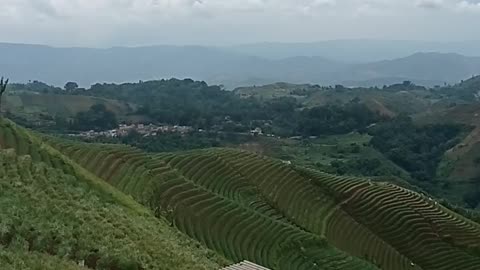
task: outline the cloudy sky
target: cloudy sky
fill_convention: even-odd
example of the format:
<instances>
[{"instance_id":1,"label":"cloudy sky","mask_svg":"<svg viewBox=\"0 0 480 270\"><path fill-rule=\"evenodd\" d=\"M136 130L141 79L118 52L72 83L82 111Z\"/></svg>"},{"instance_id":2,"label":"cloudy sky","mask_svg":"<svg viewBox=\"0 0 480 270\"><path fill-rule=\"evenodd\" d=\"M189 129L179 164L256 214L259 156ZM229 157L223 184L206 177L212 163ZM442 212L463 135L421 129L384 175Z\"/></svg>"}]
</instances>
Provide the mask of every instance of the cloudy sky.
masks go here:
<instances>
[{"instance_id":1,"label":"cloudy sky","mask_svg":"<svg viewBox=\"0 0 480 270\"><path fill-rule=\"evenodd\" d=\"M341 39L357 39L361 38L419 40L467 40L478 39L478 29L480 25L480 0L0 0L0 42L38 43L59 46L90 46L94 47L123 46L158 44L189 44L220 45L270 41L291 42L302 42Z\"/></svg>"}]
</instances>

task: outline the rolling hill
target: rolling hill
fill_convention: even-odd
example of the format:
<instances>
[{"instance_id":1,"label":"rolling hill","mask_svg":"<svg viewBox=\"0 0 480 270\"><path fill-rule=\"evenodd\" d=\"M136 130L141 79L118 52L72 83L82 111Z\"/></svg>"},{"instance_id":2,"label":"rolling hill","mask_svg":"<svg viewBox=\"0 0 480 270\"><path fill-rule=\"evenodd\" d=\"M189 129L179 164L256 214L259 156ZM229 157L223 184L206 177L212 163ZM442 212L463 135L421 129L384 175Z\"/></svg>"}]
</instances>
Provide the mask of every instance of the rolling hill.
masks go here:
<instances>
[{"instance_id":1,"label":"rolling hill","mask_svg":"<svg viewBox=\"0 0 480 270\"><path fill-rule=\"evenodd\" d=\"M244 98L253 97L259 100L267 101L273 99L285 97L294 98L304 107L310 107L330 105L342 105L350 102L355 99L364 104L374 112L378 112L382 115L391 117L401 113L411 114L415 114L427 111L438 98L436 94L422 87L410 90L398 91L400 90L391 91L383 89L367 88L346 88L336 89L321 87L316 85L304 84L276 83L261 86L245 87L235 88L234 93L240 97Z\"/></svg>"},{"instance_id":2,"label":"rolling hill","mask_svg":"<svg viewBox=\"0 0 480 270\"><path fill-rule=\"evenodd\" d=\"M36 113L43 113L51 115L61 115L65 117L72 116L79 112L87 111L92 105L99 104L104 104L106 108L121 117L128 113L133 111L132 105L127 103L116 100L94 97L79 95L38 94L23 93L25 94L14 94L6 96L5 100L3 101L6 109L13 112L27 113L31 114Z\"/></svg>"},{"instance_id":3,"label":"rolling hill","mask_svg":"<svg viewBox=\"0 0 480 270\"><path fill-rule=\"evenodd\" d=\"M229 149L210 149L176 153L148 154L134 148L122 145L88 144L34 134L6 120L1 121L0 132L1 157L2 187L2 201L11 205L22 205L20 209L2 209L2 232L7 231L7 255L0 258L16 256L28 263L30 256L55 255L71 262L96 258L100 269L203 269L192 265L196 262L206 269L215 269L225 262L221 255L235 262L246 260L274 269L473 269L480 268L480 225L442 206L433 198L387 183L373 182L358 178L333 176L242 151ZM219 254L208 253L199 245L185 239L171 228L167 223ZM31 217L28 224L22 223L17 213ZM150 210L134 202L132 197Z\"/></svg>"}]
</instances>

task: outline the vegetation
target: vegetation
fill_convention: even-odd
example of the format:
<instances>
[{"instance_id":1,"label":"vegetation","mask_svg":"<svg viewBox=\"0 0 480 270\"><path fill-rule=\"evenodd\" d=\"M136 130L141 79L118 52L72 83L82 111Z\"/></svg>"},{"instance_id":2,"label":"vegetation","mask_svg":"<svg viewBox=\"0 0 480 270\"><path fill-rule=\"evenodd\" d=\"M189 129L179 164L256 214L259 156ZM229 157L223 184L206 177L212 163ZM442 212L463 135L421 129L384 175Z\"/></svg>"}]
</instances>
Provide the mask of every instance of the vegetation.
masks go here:
<instances>
[{"instance_id":1,"label":"vegetation","mask_svg":"<svg viewBox=\"0 0 480 270\"><path fill-rule=\"evenodd\" d=\"M299 140L270 138L266 139L258 140L258 147L261 153L305 167L339 175L362 176L372 177L375 176L390 176L400 177L407 180L411 180L409 173L390 161L384 156L370 145L371 136L367 134L352 133L341 135L321 136L314 139L303 139Z\"/></svg>"},{"instance_id":2,"label":"vegetation","mask_svg":"<svg viewBox=\"0 0 480 270\"><path fill-rule=\"evenodd\" d=\"M1 106L3 94L4 94L8 85L9 80L7 78L4 83L4 79L5 78L1 77L0 82L0 114L1 112L1 108L2 110Z\"/></svg>"},{"instance_id":3,"label":"vegetation","mask_svg":"<svg viewBox=\"0 0 480 270\"><path fill-rule=\"evenodd\" d=\"M283 136L331 134L338 134L364 128L380 118L363 104L353 103L342 106L331 106L303 109L297 99L290 97L279 97L263 101L253 98L243 98L234 92L226 91L218 86L209 86L205 83L191 80L180 80L172 79L167 80L144 82L133 84L95 84L87 91L81 90L73 91L79 95L88 95L106 98L113 98L137 104L139 107L135 114L145 116L157 123L191 126L198 129L211 130L217 130L227 132L246 132L257 127L262 128L265 132Z\"/></svg>"},{"instance_id":4,"label":"vegetation","mask_svg":"<svg viewBox=\"0 0 480 270\"><path fill-rule=\"evenodd\" d=\"M133 131L128 134L127 136L119 138L102 138L82 139L85 141L90 142L111 143L109 144L119 143L133 146L148 152L170 152L217 147L236 146L250 141L254 138L249 134L245 134L209 132L206 131L202 132L194 131L183 134L175 133L160 133L155 136L149 136L145 137L138 133Z\"/></svg>"},{"instance_id":5,"label":"vegetation","mask_svg":"<svg viewBox=\"0 0 480 270\"><path fill-rule=\"evenodd\" d=\"M79 86L78 85L76 82L67 82L64 87L65 91L70 92L74 91L74 90L78 89Z\"/></svg>"},{"instance_id":6,"label":"vegetation","mask_svg":"<svg viewBox=\"0 0 480 270\"><path fill-rule=\"evenodd\" d=\"M219 86L209 86L204 82L198 82L191 80L167 80L144 82L136 84L124 84L120 85L110 84L99 84L93 85L87 92L77 91L77 94L85 94L101 97L107 97L135 103L140 106L137 114L146 115L160 123L164 123L194 126L200 128L207 129L224 122L226 117L240 123L248 126L248 119L264 119L266 115L257 115L262 113L257 109L261 106L256 102L243 101L235 97L231 92L223 91Z\"/></svg>"},{"instance_id":7,"label":"vegetation","mask_svg":"<svg viewBox=\"0 0 480 270\"><path fill-rule=\"evenodd\" d=\"M341 86L329 87L276 85L294 90L265 89L271 92L257 95L250 89L232 92L201 82L174 79L131 84L97 84L86 90L71 82L67 90L54 89L48 95L38 94L20 98L36 105L34 96L87 100L67 117L61 117L59 112L44 116L46 121L54 122L58 130L101 130L115 128L119 121L193 126L194 131L186 134L167 133L146 137L134 132L123 138L96 138L86 143L37 134L19 127L7 120L0 120L0 173L0 246L0 262L14 269L30 268L34 258L46 269L58 266L75 269L80 262L93 269L216 269L227 263L246 259L273 269L399 269L480 269L480 219L478 213L452 204L446 198L459 197L471 208L479 207L480 194L474 185L480 178L467 179L470 189L459 192L462 188L444 179L445 172L458 170L458 164L466 154L470 155L468 166L478 166L475 131L459 142L470 130L462 124L475 125L474 109L464 114L463 121L426 123L416 114L428 107L433 112L453 113L458 106L449 102L462 97L446 95L443 89L426 89L408 82L376 89L351 89ZM258 153L279 158L273 159L243 151L221 147L253 148ZM9 114L18 121L29 122L28 114ZM260 127L266 136L251 136L250 129ZM440 200L433 196L449 192L453 194ZM415 185L434 193L430 196Z\"/></svg>"},{"instance_id":8,"label":"vegetation","mask_svg":"<svg viewBox=\"0 0 480 270\"><path fill-rule=\"evenodd\" d=\"M35 270L39 269L46 270L55 270L59 269L70 270L81 270L85 268L79 266L72 262L67 261L54 256L48 255L42 253L30 252L16 251L14 252L8 249L0 249L0 269L11 270Z\"/></svg>"},{"instance_id":9,"label":"vegetation","mask_svg":"<svg viewBox=\"0 0 480 270\"><path fill-rule=\"evenodd\" d=\"M47 94L59 94L63 92L64 92L61 88L55 87L39 81L35 80L24 84L15 83L11 84L11 88L12 92L21 92L19 91Z\"/></svg>"},{"instance_id":10,"label":"vegetation","mask_svg":"<svg viewBox=\"0 0 480 270\"><path fill-rule=\"evenodd\" d=\"M55 147L119 189L154 209L157 216L164 216L177 228L211 248L233 260L247 259L274 269L315 269L321 266L325 269L357 269L367 269L375 265L382 269L449 269L456 266L465 269L477 269L480 265L476 244L480 239L480 225L446 209L433 199L391 184L375 183L351 177L337 177L303 169L241 151L231 150L205 150L174 154L147 155L132 148L110 145L89 145L51 139ZM369 265L348 256L354 256L370 263Z\"/></svg>"},{"instance_id":11,"label":"vegetation","mask_svg":"<svg viewBox=\"0 0 480 270\"><path fill-rule=\"evenodd\" d=\"M368 109L364 104L360 104L357 102L352 102L341 107L333 105L332 106L316 107L309 109L305 109L302 113L302 117L299 124L299 130L302 134L307 136L314 135L320 135L343 134L356 130L363 130L371 124L380 120L379 116Z\"/></svg>"},{"instance_id":12,"label":"vegetation","mask_svg":"<svg viewBox=\"0 0 480 270\"><path fill-rule=\"evenodd\" d=\"M301 145L279 151L266 151L267 154L296 162L300 159L301 163L323 171L343 175L370 176L393 176L400 177L437 195L452 194L448 198L460 203L465 202L471 206L478 196L472 191L474 179L479 179L480 171L475 169L475 137L456 146L465 148L454 155L447 153L469 131L457 124L476 125L475 117L480 111L475 103L464 105L476 99L464 99L455 89L462 86L475 96L478 77L462 83L449 90L448 86L428 89L408 81L380 88L349 88L339 85L332 87L322 87L314 85L294 85L281 83L260 87L245 87L232 92L226 91L220 86L210 86L203 82L175 79L122 84L96 84L89 89L73 88L67 91L35 81L24 85L13 85L9 88L12 92L7 100L8 116L21 124L44 132L73 133L82 130L93 130L110 129L117 123L153 123L159 125L187 125L198 131L186 135L174 134L162 134L147 138L134 134L125 138L112 140L98 139L93 140L111 143L125 143L149 151L171 151L230 146L259 143L257 139L248 137L251 130L258 128L275 140L271 145L283 144L282 140L291 137L315 138L329 136L335 138L341 135L369 132L375 138L356 144L361 153L352 153L347 145L337 145L335 149L310 150ZM411 118L405 126L400 120L404 114ZM427 117L450 122L427 122ZM91 109L100 107L99 113ZM461 188L458 184L459 180L463 183Z\"/></svg>"},{"instance_id":13,"label":"vegetation","mask_svg":"<svg viewBox=\"0 0 480 270\"><path fill-rule=\"evenodd\" d=\"M80 168L48 146L41 144L31 135L8 122L0 119L0 148L14 148L9 150L0 150L0 233L0 260L14 269L37 269L44 265L41 269L66 269L76 269L71 262L75 264L82 262L91 269L217 269L228 262L187 239L169 226L165 220L156 218L148 211L125 196L114 190L108 190ZM40 260L33 265L32 258Z\"/></svg>"},{"instance_id":14,"label":"vegetation","mask_svg":"<svg viewBox=\"0 0 480 270\"><path fill-rule=\"evenodd\" d=\"M424 181L430 181L434 179L438 165L440 162L445 151L459 143L458 136L462 130L462 125L440 124L417 127L409 116L400 116L390 121L379 124L369 130L369 134L373 137L371 141L372 145L394 162L411 173L414 178Z\"/></svg>"},{"instance_id":15,"label":"vegetation","mask_svg":"<svg viewBox=\"0 0 480 270\"><path fill-rule=\"evenodd\" d=\"M79 130L84 131L93 130L97 131L113 129L118 126L118 122L116 116L113 112L109 111L104 104L97 104L91 106L87 112L78 112L69 128L72 130ZM60 119L59 121L57 118L56 124L61 125L65 123Z\"/></svg>"}]
</instances>

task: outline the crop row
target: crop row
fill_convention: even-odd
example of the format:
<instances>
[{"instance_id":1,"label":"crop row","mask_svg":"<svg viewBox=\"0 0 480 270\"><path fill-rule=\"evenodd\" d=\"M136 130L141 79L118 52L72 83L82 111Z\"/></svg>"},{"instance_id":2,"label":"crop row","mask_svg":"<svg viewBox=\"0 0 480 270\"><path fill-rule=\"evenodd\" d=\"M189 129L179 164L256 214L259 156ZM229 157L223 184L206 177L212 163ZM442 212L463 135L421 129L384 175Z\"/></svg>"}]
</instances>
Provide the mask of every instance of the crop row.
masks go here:
<instances>
[{"instance_id":1,"label":"crop row","mask_svg":"<svg viewBox=\"0 0 480 270\"><path fill-rule=\"evenodd\" d=\"M426 269L480 269L480 258L475 250L480 242L480 229L479 225L446 209L433 199L388 183L380 183L345 177L333 177L326 174L299 169L305 176L311 178L315 184L330 192L337 200L342 210L346 213L358 224L368 229L399 252L411 260L413 265Z\"/></svg>"},{"instance_id":2,"label":"crop row","mask_svg":"<svg viewBox=\"0 0 480 270\"><path fill-rule=\"evenodd\" d=\"M401 270L406 269L480 269L479 247L480 231L478 224L446 209L431 198L390 184L378 183L362 179L334 176L304 169L242 151L219 149L152 155L145 154L133 148L107 145L92 145L67 142L57 145L65 154L121 190L154 209L158 215L164 216L185 233L234 260L250 260L277 269L280 265L291 265L292 269L313 269L324 257L333 262L325 253L344 254L319 243L323 237L330 244L352 255L366 260L383 269ZM361 264L352 257L346 257Z\"/></svg>"},{"instance_id":3,"label":"crop row","mask_svg":"<svg viewBox=\"0 0 480 270\"><path fill-rule=\"evenodd\" d=\"M33 162L30 156L17 156L14 149L0 150L0 243L0 249L16 251L18 263L12 262L13 269L31 269L27 266L21 267L21 262L27 260L31 252L56 256L75 263L82 261L91 269L215 269L223 265L214 262L215 256L210 256L211 260L206 257L207 252L195 247L193 243L185 237L179 237L178 233L163 222L150 215L136 213L104 197L103 193L91 188L87 183L74 176L65 174L62 170L54 168L42 162ZM47 269L63 269L58 258L57 268L44 266L40 260L34 269L39 267ZM8 263L0 266L10 269Z\"/></svg>"},{"instance_id":4,"label":"crop row","mask_svg":"<svg viewBox=\"0 0 480 270\"><path fill-rule=\"evenodd\" d=\"M158 215L166 218L180 230L209 247L234 260L249 260L276 269L367 269L372 268L367 263L332 248L317 235L305 231L286 220L280 211L268 203L258 189L247 180L244 175L233 170L214 156L200 152L184 154L150 156L129 148L105 145L63 144L59 143L55 146L86 168L100 176L106 174L111 176L105 180L140 201L150 206ZM102 173L95 165L105 168L116 168L114 173Z\"/></svg>"}]
</instances>

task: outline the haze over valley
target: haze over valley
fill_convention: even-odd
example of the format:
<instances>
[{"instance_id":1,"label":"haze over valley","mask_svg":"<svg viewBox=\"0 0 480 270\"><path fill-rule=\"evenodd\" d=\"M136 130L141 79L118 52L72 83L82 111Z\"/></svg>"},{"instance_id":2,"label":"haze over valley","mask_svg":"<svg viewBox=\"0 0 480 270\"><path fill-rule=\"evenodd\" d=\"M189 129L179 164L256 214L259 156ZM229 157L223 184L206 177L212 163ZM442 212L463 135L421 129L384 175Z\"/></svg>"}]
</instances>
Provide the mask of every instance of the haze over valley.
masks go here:
<instances>
[{"instance_id":1,"label":"haze over valley","mask_svg":"<svg viewBox=\"0 0 480 270\"><path fill-rule=\"evenodd\" d=\"M394 41L353 40L339 41L297 44L282 44L278 43L250 45L230 47L175 46L119 47L104 49L78 48L58 48L38 45L0 44L0 52L3 56L0 72L10 77L14 81L21 82L36 80L59 86L63 85L66 81L75 81L85 87L96 83L111 82L115 83L132 81L175 78L191 78L205 81L212 84L223 84L229 89L241 86L268 84L276 82L307 83L326 85L341 84L347 86L382 86L408 80L418 84L429 86L452 84L480 73L480 58L471 48L475 45L480 46L480 42L472 42L445 44L441 43L405 42L398 41L397 48L391 45ZM468 57L457 52L467 53Z\"/></svg>"}]
</instances>

